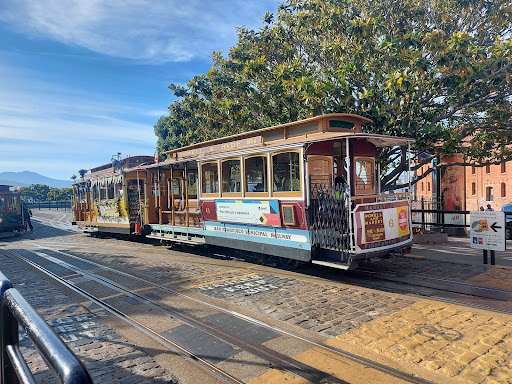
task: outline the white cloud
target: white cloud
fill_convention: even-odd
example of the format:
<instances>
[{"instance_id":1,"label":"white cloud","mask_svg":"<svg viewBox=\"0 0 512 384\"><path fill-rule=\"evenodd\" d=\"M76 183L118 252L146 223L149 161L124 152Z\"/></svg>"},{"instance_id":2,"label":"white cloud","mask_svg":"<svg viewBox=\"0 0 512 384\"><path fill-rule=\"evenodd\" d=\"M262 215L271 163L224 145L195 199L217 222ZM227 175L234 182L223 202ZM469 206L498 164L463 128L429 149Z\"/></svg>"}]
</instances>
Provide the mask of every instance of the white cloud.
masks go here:
<instances>
[{"instance_id":1,"label":"white cloud","mask_svg":"<svg viewBox=\"0 0 512 384\"><path fill-rule=\"evenodd\" d=\"M67 44L72 44L103 54L155 63L188 61L195 57L207 58L213 50L227 50L236 42L236 27L243 25L255 29L259 28L265 11L275 12L279 3L275 0L256 1L202 0L155 0L151 1L135 0L70 0L64 2L60 0L6 0L0 9L0 20L8 24L17 31L36 38L45 37Z\"/></svg>"},{"instance_id":2,"label":"white cloud","mask_svg":"<svg viewBox=\"0 0 512 384\"><path fill-rule=\"evenodd\" d=\"M148 114L149 106L125 101L113 101L88 92L38 79L37 73L29 70L7 68L0 66L0 73L5 76L0 92L0 165L0 171L19 171L30 170L52 178L65 179L82 167L86 169L108 162L112 154L120 152L124 155L153 155L157 143L152 127L157 118Z\"/></svg>"}]
</instances>

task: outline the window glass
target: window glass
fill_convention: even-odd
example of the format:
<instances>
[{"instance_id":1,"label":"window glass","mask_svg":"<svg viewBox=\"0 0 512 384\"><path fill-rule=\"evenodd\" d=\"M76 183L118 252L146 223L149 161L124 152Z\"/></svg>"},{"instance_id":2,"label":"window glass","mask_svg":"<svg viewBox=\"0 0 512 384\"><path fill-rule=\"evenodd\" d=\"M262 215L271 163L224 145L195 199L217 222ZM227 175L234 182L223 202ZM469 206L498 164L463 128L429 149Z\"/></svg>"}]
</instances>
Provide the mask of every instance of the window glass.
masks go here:
<instances>
[{"instance_id":1,"label":"window glass","mask_svg":"<svg viewBox=\"0 0 512 384\"><path fill-rule=\"evenodd\" d=\"M273 191L279 192L284 191L282 192L300 191L300 173L299 152L285 152L273 156L272 159L273 185Z\"/></svg>"},{"instance_id":2,"label":"window glass","mask_svg":"<svg viewBox=\"0 0 512 384\"><path fill-rule=\"evenodd\" d=\"M15 211L17 208L18 204L18 200L17 196L10 196L8 199L8 205L7 209L11 211Z\"/></svg>"},{"instance_id":3,"label":"window glass","mask_svg":"<svg viewBox=\"0 0 512 384\"><path fill-rule=\"evenodd\" d=\"M179 197L181 196L180 187L180 179L176 179L175 177L172 181L173 189L173 193L175 197Z\"/></svg>"},{"instance_id":4,"label":"window glass","mask_svg":"<svg viewBox=\"0 0 512 384\"><path fill-rule=\"evenodd\" d=\"M375 183L374 176L374 160L370 158L361 158L355 160L355 172L356 194L374 193L374 187Z\"/></svg>"},{"instance_id":5,"label":"window glass","mask_svg":"<svg viewBox=\"0 0 512 384\"><path fill-rule=\"evenodd\" d=\"M100 200L106 200L107 198L107 188L102 186L100 189Z\"/></svg>"},{"instance_id":6,"label":"window glass","mask_svg":"<svg viewBox=\"0 0 512 384\"><path fill-rule=\"evenodd\" d=\"M151 174L152 178L151 176L152 182L151 181L152 188L152 196L159 196L159 180L158 173L156 172Z\"/></svg>"},{"instance_id":7,"label":"window glass","mask_svg":"<svg viewBox=\"0 0 512 384\"><path fill-rule=\"evenodd\" d=\"M123 186L121 182L119 182L115 184L115 197L118 198L122 198L124 194Z\"/></svg>"},{"instance_id":8,"label":"window glass","mask_svg":"<svg viewBox=\"0 0 512 384\"><path fill-rule=\"evenodd\" d=\"M114 183L108 183L107 187L108 195L108 199L114 199L115 195L115 187Z\"/></svg>"},{"instance_id":9,"label":"window glass","mask_svg":"<svg viewBox=\"0 0 512 384\"><path fill-rule=\"evenodd\" d=\"M202 193L218 193L219 189L218 188L218 168L217 163L207 163L202 165L201 169L202 175L201 173L202 181L202 188L201 186Z\"/></svg>"},{"instance_id":10,"label":"window glass","mask_svg":"<svg viewBox=\"0 0 512 384\"><path fill-rule=\"evenodd\" d=\"M267 171L267 158L263 156L258 156L245 159L246 192L268 192Z\"/></svg>"},{"instance_id":11,"label":"window glass","mask_svg":"<svg viewBox=\"0 0 512 384\"><path fill-rule=\"evenodd\" d=\"M197 196L197 171L191 171L193 172L188 172L188 197L191 198L196 198Z\"/></svg>"},{"instance_id":12,"label":"window glass","mask_svg":"<svg viewBox=\"0 0 512 384\"><path fill-rule=\"evenodd\" d=\"M225 192L234 193L241 192L241 175L240 160L236 159L228 160L222 162L222 191Z\"/></svg>"},{"instance_id":13,"label":"window glass","mask_svg":"<svg viewBox=\"0 0 512 384\"><path fill-rule=\"evenodd\" d=\"M486 200L488 201L492 201L494 200L494 196L493 187L487 187L486 190Z\"/></svg>"},{"instance_id":14,"label":"window glass","mask_svg":"<svg viewBox=\"0 0 512 384\"><path fill-rule=\"evenodd\" d=\"M0 196L0 211L4 211L5 209L5 200L4 196Z\"/></svg>"}]
</instances>

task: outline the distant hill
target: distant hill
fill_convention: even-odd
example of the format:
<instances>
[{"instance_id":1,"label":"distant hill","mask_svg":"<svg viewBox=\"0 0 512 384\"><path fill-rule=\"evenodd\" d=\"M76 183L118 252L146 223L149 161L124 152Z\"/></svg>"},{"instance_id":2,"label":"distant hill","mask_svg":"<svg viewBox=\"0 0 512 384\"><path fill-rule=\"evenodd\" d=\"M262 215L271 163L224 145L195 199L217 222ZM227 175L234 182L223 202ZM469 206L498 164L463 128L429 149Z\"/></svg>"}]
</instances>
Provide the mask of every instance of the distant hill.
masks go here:
<instances>
[{"instance_id":1,"label":"distant hill","mask_svg":"<svg viewBox=\"0 0 512 384\"><path fill-rule=\"evenodd\" d=\"M34 172L26 171L21 172L0 172L0 184L4 184L11 185L15 187L22 186L27 186L33 184L40 184L47 185L51 187L62 188L67 188L71 187L72 181L60 180L50 178L39 174Z\"/></svg>"}]
</instances>

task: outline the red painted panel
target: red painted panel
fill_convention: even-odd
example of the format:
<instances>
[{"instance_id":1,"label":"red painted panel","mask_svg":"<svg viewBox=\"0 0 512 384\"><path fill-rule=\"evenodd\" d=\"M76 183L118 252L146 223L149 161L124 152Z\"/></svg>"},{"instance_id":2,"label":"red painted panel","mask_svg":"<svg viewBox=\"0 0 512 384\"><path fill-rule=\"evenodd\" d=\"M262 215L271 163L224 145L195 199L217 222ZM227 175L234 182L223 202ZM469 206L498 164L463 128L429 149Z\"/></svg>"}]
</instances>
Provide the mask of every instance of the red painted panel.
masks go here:
<instances>
[{"instance_id":1,"label":"red painted panel","mask_svg":"<svg viewBox=\"0 0 512 384\"><path fill-rule=\"evenodd\" d=\"M325 141L323 142L318 142L314 143L309 147L307 151L307 155L317 155L332 156L334 155L333 142L334 141Z\"/></svg>"},{"instance_id":2,"label":"red painted panel","mask_svg":"<svg viewBox=\"0 0 512 384\"><path fill-rule=\"evenodd\" d=\"M217 221L216 207L214 201L201 201L201 207L204 221Z\"/></svg>"}]
</instances>

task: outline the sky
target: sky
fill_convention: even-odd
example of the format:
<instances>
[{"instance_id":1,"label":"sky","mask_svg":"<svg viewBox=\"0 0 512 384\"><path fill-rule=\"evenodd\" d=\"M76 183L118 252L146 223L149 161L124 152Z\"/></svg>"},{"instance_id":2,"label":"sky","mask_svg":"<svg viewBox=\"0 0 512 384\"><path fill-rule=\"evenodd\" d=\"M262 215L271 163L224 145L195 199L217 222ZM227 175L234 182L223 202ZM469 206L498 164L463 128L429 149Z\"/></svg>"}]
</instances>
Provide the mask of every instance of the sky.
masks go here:
<instances>
[{"instance_id":1,"label":"sky","mask_svg":"<svg viewBox=\"0 0 512 384\"><path fill-rule=\"evenodd\" d=\"M168 87L172 83L185 85L193 76L206 73L211 66L211 53L219 50L226 54L237 41L237 27L260 29L265 11L275 13L280 2L276 0L69 0L1 0L0 5L0 172L32 171L58 180L69 180L81 169L88 169L110 162L113 155L153 155L157 146L153 126L160 116L168 114L168 107L175 99Z\"/></svg>"}]
</instances>

